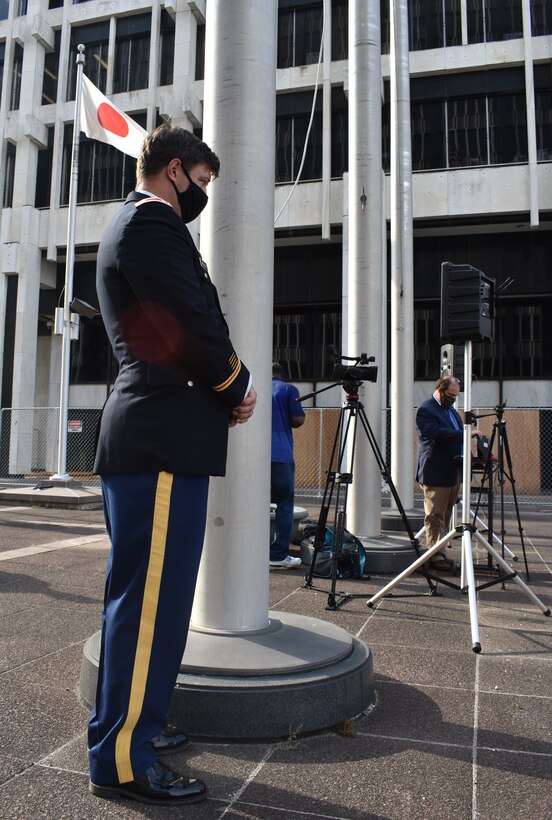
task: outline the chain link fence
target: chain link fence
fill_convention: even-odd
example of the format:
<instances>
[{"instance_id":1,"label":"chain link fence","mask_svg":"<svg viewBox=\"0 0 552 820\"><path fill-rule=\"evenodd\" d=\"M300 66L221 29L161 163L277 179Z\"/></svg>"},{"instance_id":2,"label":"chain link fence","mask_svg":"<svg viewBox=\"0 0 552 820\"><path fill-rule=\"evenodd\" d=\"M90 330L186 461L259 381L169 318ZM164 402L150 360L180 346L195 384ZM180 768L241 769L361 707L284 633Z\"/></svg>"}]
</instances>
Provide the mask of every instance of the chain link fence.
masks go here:
<instances>
[{"instance_id":1,"label":"chain link fence","mask_svg":"<svg viewBox=\"0 0 552 820\"><path fill-rule=\"evenodd\" d=\"M493 455L499 455L499 440L503 441L504 475L504 495L507 500L512 500L513 479L518 500L526 504L542 505L552 503L552 408L509 408L504 410L504 426L500 427L493 409L473 408L479 417L478 428L493 442ZM0 410L0 484L4 486L35 484L48 479L57 469L59 422L59 408L36 408L8 409ZM322 497L339 417L339 408L306 409L306 423L295 431L296 495L301 498L317 500ZM93 471L96 432L102 410L86 408L71 408L68 413L67 452L66 468L68 473L86 486L98 486L99 480ZM386 464L390 464L390 410L384 410L381 428L385 431L385 446L381 448ZM421 493L413 478L415 499L421 499ZM382 480L382 492L387 499L389 493ZM416 437L414 433L412 445L416 453ZM477 484L477 469L474 469L474 483Z\"/></svg>"},{"instance_id":2,"label":"chain link fence","mask_svg":"<svg viewBox=\"0 0 552 820\"><path fill-rule=\"evenodd\" d=\"M543 505L552 503L552 408L509 408L504 411L501 426L493 408L479 408L472 408L479 418L478 429L493 443L492 452L498 458L502 449L503 467L502 475L504 496L507 503L513 503L513 492L514 488L519 501L525 504ZM320 499L322 496L339 418L339 408L305 409L306 417L305 424L295 432L296 496L305 499ZM388 466L390 465L390 409L383 411L382 427L385 444L381 445L382 454ZM484 461L473 459L474 487L478 486L483 475ZM498 463L493 459L490 470L496 494L500 478L497 473ZM413 477L414 496L421 503L421 492ZM385 497L389 497L389 491L382 479L382 491ZM412 444L415 455L417 450L415 430ZM360 429L358 435L364 435Z\"/></svg>"},{"instance_id":3,"label":"chain link fence","mask_svg":"<svg viewBox=\"0 0 552 820\"><path fill-rule=\"evenodd\" d=\"M0 411L0 484L4 486L17 485L34 485L47 479L58 470L59 408L5 408ZM100 409L72 408L68 412L66 470L75 479L87 486L99 486L99 478L92 472L93 466L97 427L101 413Z\"/></svg>"}]
</instances>

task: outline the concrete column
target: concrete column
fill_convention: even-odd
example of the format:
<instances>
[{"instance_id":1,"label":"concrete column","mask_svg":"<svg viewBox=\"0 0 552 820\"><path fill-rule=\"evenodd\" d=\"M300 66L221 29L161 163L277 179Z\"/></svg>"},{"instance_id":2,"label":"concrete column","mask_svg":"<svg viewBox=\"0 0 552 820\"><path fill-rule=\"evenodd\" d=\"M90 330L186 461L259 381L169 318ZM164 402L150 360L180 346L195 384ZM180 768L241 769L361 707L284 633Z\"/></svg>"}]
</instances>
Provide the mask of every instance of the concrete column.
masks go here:
<instances>
[{"instance_id":1,"label":"concrete column","mask_svg":"<svg viewBox=\"0 0 552 820\"><path fill-rule=\"evenodd\" d=\"M376 0L353 0L349 5L349 165L348 198L349 236L348 250L349 266L348 285L347 354L351 356L364 352L375 357L379 365L382 357L382 317L381 313L383 278L382 253L382 215L381 82L380 3ZM381 475L365 436L359 431L353 480L349 497L348 526L356 535L374 536L381 534ZM376 440L381 443L381 391L377 384L366 383L361 390L361 397Z\"/></svg>"},{"instance_id":2,"label":"concrete column","mask_svg":"<svg viewBox=\"0 0 552 820\"><path fill-rule=\"evenodd\" d=\"M225 480L215 479L211 482L207 537L192 619L194 626L207 629L250 630L265 628L268 622L268 586L273 271L274 169L275 143L275 50L276 2L233 0L231 12L221 0L209 4L205 75L204 138L221 159L221 174L210 188L210 202L201 220L201 249L216 284L236 349L251 371L259 397L254 417L246 424L230 430L228 471Z\"/></svg>"},{"instance_id":3,"label":"concrete column","mask_svg":"<svg viewBox=\"0 0 552 820\"><path fill-rule=\"evenodd\" d=\"M526 100L527 133L528 145L529 194L530 198L530 227L537 227L539 223L539 190L537 157L536 124L534 87L534 74L532 44L530 0L522 0L523 35Z\"/></svg>"},{"instance_id":4,"label":"concrete column","mask_svg":"<svg viewBox=\"0 0 552 820\"><path fill-rule=\"evenodd\" d=\"M391 5L390 83L391 93L391 349L391 475L404 509L413 507L413 477L414 473L413 446L414 308L411 130L408 19L408 0L392 0Z\"/></svg>"}]
</instances>

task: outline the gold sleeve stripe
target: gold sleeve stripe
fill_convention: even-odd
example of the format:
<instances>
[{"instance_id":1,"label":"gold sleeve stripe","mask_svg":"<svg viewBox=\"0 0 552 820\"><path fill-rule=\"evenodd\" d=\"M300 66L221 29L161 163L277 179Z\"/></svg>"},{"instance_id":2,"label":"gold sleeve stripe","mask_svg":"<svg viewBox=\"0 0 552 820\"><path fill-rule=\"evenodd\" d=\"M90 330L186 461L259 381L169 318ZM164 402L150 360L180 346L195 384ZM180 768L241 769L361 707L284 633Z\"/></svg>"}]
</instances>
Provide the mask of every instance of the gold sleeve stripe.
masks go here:
<instances>
[{"instance_id":1,"label":"gold sleeve stripe","mask_svg":"<svg viewBox=\"0 0 552 820\"><path fill-rule=\"evenodd\" d=\"M137 644L126 720L116 738L115 753L117 773L120 784L133 780L135 776L132 767L130 754L132 734L142 711L152 647L166 543L170 510L170 504L173 475L165 472L159 473L154 508L150 555L144 589Z\"/></svg>"},{"instance_id":2,"label":"gold sleeve stripe","mask_svg":"<svg viewBox=\"0 0 552 820\"><path fill-rule=\"evenodd\" d=\"M233 352L229 360L230 366L233 368L237 365L238 361L237 353Z\"/></svg>"},{"instance_id":3,"label":"gold sleeve stripe","mask_svg":"<svg viewBox=\"0 0 552 820\"><path fill-rule=\"evenodd\" d=\"M228 388L233 382L236 378L241 370L241 361L238 360L237 366L234 369L231 375L222 383L212 388L215 392L221 392Z\"/></svg>"}]
</instances>

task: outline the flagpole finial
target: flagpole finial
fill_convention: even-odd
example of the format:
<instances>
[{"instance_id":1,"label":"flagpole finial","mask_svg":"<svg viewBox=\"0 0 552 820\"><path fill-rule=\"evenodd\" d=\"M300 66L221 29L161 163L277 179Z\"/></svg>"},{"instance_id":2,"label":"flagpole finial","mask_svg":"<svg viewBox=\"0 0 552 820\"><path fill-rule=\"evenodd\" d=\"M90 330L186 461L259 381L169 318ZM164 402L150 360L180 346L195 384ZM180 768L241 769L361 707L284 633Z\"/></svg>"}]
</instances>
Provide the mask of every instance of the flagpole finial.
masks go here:
<instances>
[{"instance_id":1,"label":"flagpole finial","mask_svg":"<svg viewBox=\"0 0 552 820\"><path fill-rule=\"evenodd\" d=\"M85 45L81 44L78 44L77 49L79 53L77 54L76 63L79 64L83 64L84 66L85 59L84 57Z\"/></svg>"}]
</instances>

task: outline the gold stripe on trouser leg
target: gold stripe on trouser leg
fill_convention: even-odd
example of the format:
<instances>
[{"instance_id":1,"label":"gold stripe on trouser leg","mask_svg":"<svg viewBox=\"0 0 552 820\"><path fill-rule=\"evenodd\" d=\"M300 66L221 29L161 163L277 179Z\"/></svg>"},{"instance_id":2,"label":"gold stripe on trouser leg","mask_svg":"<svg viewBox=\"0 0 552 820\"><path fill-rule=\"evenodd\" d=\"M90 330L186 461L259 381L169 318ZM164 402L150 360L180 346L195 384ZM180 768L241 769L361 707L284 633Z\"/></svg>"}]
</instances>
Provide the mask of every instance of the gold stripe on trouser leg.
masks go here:
<instances>
[{"instance_id":1,"label":"gold stripe on trouser leg","mask_svg":"<svg viewBox=\"0 0 552 820\"><path fill-rule=\"evenodd\" d=\"M116 764L119 782L124 783L134 779L130 755L132 733L140 716L143 704L151 654L165 551L168 526L173 475L162 471L158 477L153 520L150 556L146 577L129 701L127 716L124 724L117 736L115 750Z\"/></svg>"}]
</instances>

